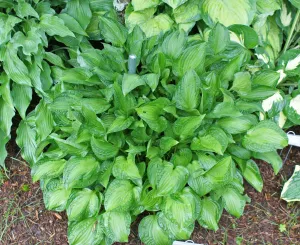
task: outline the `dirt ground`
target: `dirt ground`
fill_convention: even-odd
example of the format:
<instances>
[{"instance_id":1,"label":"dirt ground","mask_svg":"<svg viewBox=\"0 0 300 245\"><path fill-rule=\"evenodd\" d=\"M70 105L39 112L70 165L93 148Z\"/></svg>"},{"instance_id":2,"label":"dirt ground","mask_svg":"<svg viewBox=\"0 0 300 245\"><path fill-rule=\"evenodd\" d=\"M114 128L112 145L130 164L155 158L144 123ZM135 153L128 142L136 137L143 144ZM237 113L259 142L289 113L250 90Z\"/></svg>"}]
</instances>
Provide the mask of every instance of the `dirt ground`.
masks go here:
<instances>
[{"instance_id":1,"label":"dirt ground","mask_svg":"<svg viewBox=\"0 0 300 245\"><path fill-rule=\"evenodd\" d=\"M262 162L259 163L261 172L264 180L264 187L262 193L258 193L250 186L246 184L246 192L251 199L251 203L246 206L244 215L240 219L236 219L224 212L219 225L220 229L216 232L208 231L196 225L192 238L193 242L211 245L239 245L243 244L248 245L258 245L262 244L271 245L300 245L300 204L295 203L289 205L285 202L280 200L280 193L283 184L292 174L295 165L300 163L300 149L293 148L290 153L289 157L279 174L275 176L270 165ZM19 149L12 140L8 147L9 153L6 164L9 170L9 178L0 179L0 228L0 245L24 245L55 244L60 245L67 244L67 221L65 213L57 213L45 210L43 203L41 190L38 183L33 184L31 180L29 168L19 155ZM128 244L133 245L137 245L142 244L138 238L137 228L139 219L132 226ZM283 155L283 159L287 151L286 148Z\"/></svg>"}]
</instances>

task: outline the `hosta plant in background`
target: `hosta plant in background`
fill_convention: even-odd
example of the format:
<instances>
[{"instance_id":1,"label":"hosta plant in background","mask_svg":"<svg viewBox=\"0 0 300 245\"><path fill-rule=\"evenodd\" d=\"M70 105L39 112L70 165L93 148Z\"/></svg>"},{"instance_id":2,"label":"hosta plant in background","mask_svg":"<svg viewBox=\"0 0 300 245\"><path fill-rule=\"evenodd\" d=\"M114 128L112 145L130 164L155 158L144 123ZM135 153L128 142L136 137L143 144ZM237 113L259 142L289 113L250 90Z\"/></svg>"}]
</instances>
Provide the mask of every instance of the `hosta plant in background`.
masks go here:
<instances>
[{"instance_id":1,"label":"hosta plant in background","mask_svg":"<svg viewBox=\"0 0 300 245\"><path fill-rule=\"evenodd\" d=\"M263 189L263 181L255 159L261 159L271 164L276 174L282 168L282 162L277 150L287 146L287 136L281 128L287 128L299 122L299 91L298 87L300 58L299 46L298 1L232 1L193 0L153 1L133 0L126 9L123 24L113 9L112 0L71 1L43 5L45 13L39 17L38 26L45 29L46 34L56 39L45 57L49 68L37 67L41 70L47 70L49 81L54 85L43 91L42 98L34 110L24 116L17 131L17 142L22 150L22 157L32 165L32 176L34 181L40 180L46 208L57 211L66 210L69 221L68 237L70 244L110 244L128 241L131 223L143 212L143 217L139 225L139 238L147 245L169 245L175 240L188 240L196 222L208 229L217 230L219 220L224 210L236 217L240 217L249 198L244 192L243 182L246 181L258 191ZM127 59L131 53L137 56L137 74L128 74ZM53 28L55 21L64 24L66 29ZM31 64L31 60L22 56L22 61ZM39 81L39 75L32 81Z\"/></svg>"}]
</instances>

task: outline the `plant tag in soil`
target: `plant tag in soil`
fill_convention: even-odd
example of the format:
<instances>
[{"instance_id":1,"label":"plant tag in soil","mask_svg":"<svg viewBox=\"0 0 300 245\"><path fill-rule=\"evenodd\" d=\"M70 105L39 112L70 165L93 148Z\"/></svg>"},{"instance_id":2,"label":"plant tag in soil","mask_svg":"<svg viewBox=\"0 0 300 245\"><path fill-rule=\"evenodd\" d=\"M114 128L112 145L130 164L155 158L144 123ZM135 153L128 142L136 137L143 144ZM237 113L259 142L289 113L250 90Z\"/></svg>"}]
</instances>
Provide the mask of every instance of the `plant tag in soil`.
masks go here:
<instances>
[{"instance_id":1,"label":"plant tag in soil","mask_svg":"<svg viewBox=\"0 0 300 245\"><path fill-rule=\"evenodd\" d=\"M193 241L189 240L187 241L174 241L172 245L203 245L205 244L194 243Z\"/></svg>"}]
</instances>

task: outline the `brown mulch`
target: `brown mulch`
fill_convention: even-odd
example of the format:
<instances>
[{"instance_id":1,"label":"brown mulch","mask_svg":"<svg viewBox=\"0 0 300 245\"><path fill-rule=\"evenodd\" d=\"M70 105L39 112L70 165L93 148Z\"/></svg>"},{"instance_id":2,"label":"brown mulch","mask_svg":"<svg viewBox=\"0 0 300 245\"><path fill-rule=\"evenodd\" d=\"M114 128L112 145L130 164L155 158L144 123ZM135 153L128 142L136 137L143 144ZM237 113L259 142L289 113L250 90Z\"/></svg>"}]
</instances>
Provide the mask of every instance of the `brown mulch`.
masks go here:
<instances>
[{"instance_id":1,"label":"brown mulch","mask_svg":"<svg viewBox=\"0 0 300 245\"><path fill-rule=\"evenodd\" d=\"M262 176L264 180L264 187L262 193L258 193L250 185L246 184L245 191L251 199L251 203L246 206L244 214L240 219L236 219L224 212L219 225L220 229L216 232L208 231L201 227L197 224L191 239L195 242L212 245L236 245L245 244L258 245L262 244L271 245L285 245L300 244L300 205L296 203L288 205L286 202L280 200L280 194L283 184L292 174L295 165L300 163L300 148L293 148L283 168L276 177L270 165L262 162L259 163ZM9 145L9 156L6 163L9 170L9 179L5 180L2 186L0 186L0 245L27 245L50 244L64 245L67 244L67 219L64 213L57 213L45 210L42 198L42 194L38 183L32 183L30 175L30 169L18 154L19 150L13 141ZM131 233L127 244L134 245L142 244L138 238L138 220L132 224ZM286 231L279 231L280 224L286 228ZM287 150L286 148L283 157Z\"/></svg>"}]
</instances>

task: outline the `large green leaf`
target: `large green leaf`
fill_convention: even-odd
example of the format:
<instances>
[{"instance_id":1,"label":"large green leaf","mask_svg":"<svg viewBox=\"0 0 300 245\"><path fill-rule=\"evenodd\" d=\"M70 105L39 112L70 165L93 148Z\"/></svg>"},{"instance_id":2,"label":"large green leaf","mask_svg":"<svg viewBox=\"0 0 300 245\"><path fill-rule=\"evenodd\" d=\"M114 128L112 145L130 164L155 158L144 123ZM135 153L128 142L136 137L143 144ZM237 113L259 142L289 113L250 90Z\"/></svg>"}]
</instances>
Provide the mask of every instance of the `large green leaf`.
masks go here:
<instances>
[{"instance_id":1,"label":"large green leaf","mask_svg":"<svg viewBox=\"0 0 300 245\"><path fill-rule=\"evenodd\" d=\"M90 3L84 0L69 0L66 5L65 12L74 18L80 25L83 29L84 30L86 29L91 19L92 15L92 13L90 7Z\"/></svg>"},{"instance_id":2,"label":"large green leaf","mask_svg":"<svg viewBox=\"0 0 300 245\"><path fill-rule=\"evenodd\" d=\"M288 202L296 201L300 201L300 193L299 189L300 183L300 166L298 165L296 165L294 172L290 179L284 184L283 189L281 194L281 198Z\"/></svg>"},{"instance_id":3,"label":"large green leaf","mask_svg":"<svg viewBox=\"0 0 300 245\"><path fill-rule=\"evenodd\" d=\"M132 0L131 3L134 8L135 11L138 11L154 7L155 7L161 2L158 0Z\"/></svg>"},{"instance_id":4,"label":"large green leaf","mask_svg":"<svg viewBox=\"0 0 300 245\"><path fill-rule=\"evenodd\" d=\"M213 28L210 33L209 36L209 44L215 54L217 54L225 50L227 45L228 45L230 38L228 29L221 24L219 23L217 23Z\"/></svg>"},{"instance_id":5,"label":"large green leaf","mask_svg":"<svg viewBox=\"0 0 300 245\"><path fill-rule=\"evenodd\" d=\"M266 120L267 121L262 121L254 127L247 131L247 132L243 139L243 146L248 149L255 152L269 152L275 150L284 148L288 144L288 140L286 135L274 122Z\"/></svg>"},{"instance_id":6,"label":"large green leaf","mask_svg":"<svg viewBox=\"0 0 300 245\"><path fill-rule=\"evenodd\" d=\"M101 160L106 160L115 157L118 153L119 150L118 147L102 139L97 139L94 137L92 137L91 140L91 146L93 151L97 158Z\"/></svg>"},{"instance_id":7,"label":"large green leaf","mask_svg":"<svg viewBox=\"0 0 300 245\"><path fill-rule=\"evenodd\" d=\"M257 152L253 152L253 157L257 159L260 159L271 164L273 168L275 174L279 174L278 173L282 167L283 163L281 156L276 152L278 151L272 151L268 152L262 152L264 153Z\"/></svg>"},{"instance_id":8,"label":"large green leaf","mask_svg":"<svg viewBox=\"0 0 300 245\"><path fill-rule=\"evenodd\" d=\"M170 58L174 60L178 58L183 51L187 40L187 36L185 32L181 30L182 31L178 31L172 32L168 35L165 38L162 44L162 49L165 55Z\"/></svg>"},{"instance_id":9,"label":"large green leaf","mask_svg":"<svg viewBox=\"0 0 300 245\"><path fill-rule=\"evenodd\" d=\"M234 24L250 25L253 19L254 15L256 11L256 1L252 0L215 0L217 1L211 0L204 0L202 4L201 12L204 20L208 25L212 27L215 23L219 22L224 25L227 26Z\"/></svg>"},{"instance_id":10,"label":"large green leaf","mask_svg":"<svg viewBox=\"0 0 300 245\"><path fill-rule=\"evenodd\" d=\"M188 1L189 0L161 0L170 6L174 9L175 9L181 5Z\"/></svg>"},{"instance_id":11,"label":"large green leaf","mask_svg":"<svg viewBox=\"0 0 300 245\"><path fill-rule=\"evenodd\" d=\"M60 176L63 172L65 166L66 160L62 159L58 160L43 159L34 164L31 171L32 178L33 182L35 182L41 179L51 178L55 178Z\"/></svg>"},{"instance_id":12,"label":"large green leaf","mask_svg":"<svg viewBox=\"0 0 300 245\"><path fill-rule=\"evenodd\" d=\"M96 192L91 190L91 189L86 188L79 191L74 191L69 198L66 211L68 216L68 220L71 221L79 221L88 218L96 216L100 210L101 200Z\"/></svg>"},{"instance_id":13,"label":"large green leaf","mask_svg":"<svg viewBox=\"0 0 300 245\"><path fill-rule=\"evenodd\" d=\"M200 94L200 80L196 72L192 70L191 70L186 73L185 74L176 87L176 90L173 99L176 104L176 107L182 110L190 111L197 108L198 104L199 106L200 98L199 100Z\"/></svg>"},{"instance_id":14,"label":"large green leaf","mask_svg":"<svg viewBox=\"0 0 300 245\"><path fill-rule=\"evenodd\" d=\"M41 16L40 21L40 26L48 35L52 36L57 35L63 37L69 36L74 37L74 34L64 25L64 21L58 17L49 14L45 14Z\"/></svg>"},{"instance_id":15,"label":"large green leaf","mask_svg":"<svg viewBox=\"0 0 300 245\"><path fill-rule=\"evenodd\" d=\"M41 100L39 104L36 108L36 124L37 132L40 138L40 140L44 140L51 132L54 126L54 122L51 111L50 110L48 104L44 101L46 100Z\"/></svg>"},{"instance_id":16,"label":"large green leaf","mask_svg":"<svg viewBox=\"0 0 300 245\"><path fill-rule=\"evenodd\" d=\"M145 80L144 82L143 78L138 75L134 74L124 74L122 82L122 89L124 96L125 96L134 89L138 87L139 86L145 85Z\"/></svg>"},{"instance_id":17,"label":"large green leaf","mask_svg":"<svg viewBox=\"0 0 300 245\"><path fill-rule=\"evenodd\" d=\"M64 186L67 188L73 188L71 187L81 188L86 187L94 183L97 177L97 174L99 170L99 164L94 158L90 156L85 156L87 157L75 157L68 160L64 169L63 174L63 178Z\"/></svg>"},{"instance_id":18,"label":"large green leaf","mask_svg":"<svg viewBox=\"0 0 300 245\"><path fill-rule=\"evenodd\" d=\"M112 170L113 176L119 179L129 179L133 180L137 179L141 179L141 176L139 172L138 168L135 163L131 158L126 159L125 157L121 156L120 156L115 159L115 162Z\"/></svg>"},{"instance_id":19,"label":"large green leaf","mask_svg":"<svg viewBox=\"0 0 300 245\"><path fill-rule=\"evenodd\" d=\"M221 216L222 212L222 210L221 205L217 202L208 197L205 198L201 200L201 205L200 214L198 220L199 224L204 227L208 229L211 229L215 231L218 230L218 222Z\"/></svg>"},{"instance_id":20,"label":"large green leaf","mask_svg":"<svg viewBox=\"0 0 300 245\"><path fill-rule=\"evenodd\" d=\"M130 210L134 200L133 184L131 184L131 182L127 180L123 180L115 179L110 184L105 194L104 204L106 212L107 211L126 211Z\"/></svg>"},{"instance_id":21,"label":"large green leaf","mask_svg":"<svg viewBox=\"0 0 300 245\"><path fill-rule=\"evenodd\" d=\"M158 223L158 219L156 215L149 215L145 217L144 217L140 223L138 228L139 236L140 237L142 242L148 245L170 245L172 242L167 233L163 232L165 231L160 227Z\"/></svg>"}]
</instances>

